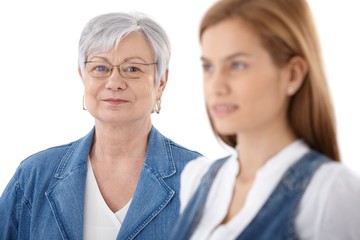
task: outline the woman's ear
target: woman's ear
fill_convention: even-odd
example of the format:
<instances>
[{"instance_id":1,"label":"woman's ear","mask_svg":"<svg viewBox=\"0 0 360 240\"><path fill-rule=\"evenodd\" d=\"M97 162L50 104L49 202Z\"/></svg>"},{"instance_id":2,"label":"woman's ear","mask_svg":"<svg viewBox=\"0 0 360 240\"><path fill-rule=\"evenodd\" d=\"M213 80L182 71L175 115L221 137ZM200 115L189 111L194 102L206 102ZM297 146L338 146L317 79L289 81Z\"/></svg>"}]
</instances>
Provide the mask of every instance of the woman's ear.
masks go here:
<instances>
[{"instance_id":1,"label":"woman's ear","mask_svg":"<svg viewBox=\"0 0 360 240\"><path fill-rule=\"evenodd\" d=\"M303 83L308 73L308 64L306 60L303 57L299 56L293 56L288 63L289 77L286 92L287 90L287 95L291 96L293 95L299 90Z\"/></svg>"},{"instance_id":2,"label":"woman's ear","mask_svg":"<svg viewBox=\"0 0 360 240\"><path fill-rule=\"evenodd\" d=\"M161 98L161 96L166 86L168 78L168 74L169 70L167 69L165 72L164 76L161 80L160 78L159 85L158 98Z\"/></svg>"}]
</instances>

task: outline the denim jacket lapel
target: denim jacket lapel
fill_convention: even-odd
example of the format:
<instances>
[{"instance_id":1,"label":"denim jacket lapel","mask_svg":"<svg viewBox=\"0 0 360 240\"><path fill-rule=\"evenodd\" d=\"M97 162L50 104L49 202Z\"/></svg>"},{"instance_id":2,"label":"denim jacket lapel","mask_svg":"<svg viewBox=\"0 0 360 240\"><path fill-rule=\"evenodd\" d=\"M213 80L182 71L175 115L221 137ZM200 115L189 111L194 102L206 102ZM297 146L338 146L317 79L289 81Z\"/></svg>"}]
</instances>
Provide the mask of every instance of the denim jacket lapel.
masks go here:
<instances>
[{"instance_id":1,"label":"denim jacket lapel","mask_svg":"<svg viewBox=\"0 0 360 240\"><path fill-rule=\"evenodd\" d=\"M117 238L118 240L129 239L134 239L139 232L149 224L166 206L171 200L175 194L175 191L168 186L164 180L164 179L173 175L176 171L173 159L172 158L170 144L168 140L163 136L153 127L150 133L149 140L149 144L144 165L140 177L134 196Z\"/></svg>"},{"instance_id":2,"label":"denim jacket lapel","mask_svg":"<svg viewBox=\"0 0 360 240\"><path fill-rule=\"evenodd\" d=\"M153 127L152 128L149 137L149 144L144 165L140 177L133 199L119 233L117 239L134 239L167 205L175 195L175 191L168 186L164 179L173 176L176 171L174 161L172 157L170 142ZM51 207L52 212L64 239L82 239L83 233L84 196L86 179L87 161L94 132L94 128L89 134L82 139L74 143L65 155L60 163L56 172L55 177L59 179L58 183L47 191L46 195Z\"/></svg>"},{"instance_id":3,"label":"denim jacket lapel","mask_svg":"<svg viewBox=\"0 0 360 240\"><path fill-rule=\"evenodd\" d=\"M83 233L84 196L86 178L87 162L88 156L90 149L94 132L94 128L88 135L78 141L74 142L61 161L56 172L55 177L59 179L58 183L53 187L47 190L46 196L50 204L53 215L55 218L62 235L63 239L82 239Z\"/></svg>"}]
</instances>

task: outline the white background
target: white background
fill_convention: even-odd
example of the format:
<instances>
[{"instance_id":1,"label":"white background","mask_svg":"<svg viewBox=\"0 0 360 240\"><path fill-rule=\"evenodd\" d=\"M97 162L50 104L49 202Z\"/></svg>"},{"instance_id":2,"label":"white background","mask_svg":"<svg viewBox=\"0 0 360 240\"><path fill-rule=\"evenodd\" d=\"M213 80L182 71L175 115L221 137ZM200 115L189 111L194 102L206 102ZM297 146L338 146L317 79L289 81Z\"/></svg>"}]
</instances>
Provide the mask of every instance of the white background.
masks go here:
<instances>
[{"instance_id":1,"label":"white background","mask_svg":"<svg viewBox=\"0 0 360 240\"><path fill-rule=\"evenodd\" d=\"M211 132L204 108L202 90L202 78L200 66L200 51L198 39L198 30L199 22L204 12L216 0L189 1L144 0L121 1L107 0L96 1L90 0L71 1L22 0L1 2L0 15L0 107L1 111L0 126L0 193L2 192L22 159L42 149L76 140L86 134L93 127L93 118L82 107L81 103L83 92L82 84L77 72L77 46L79 37L83 27L88 20L98 14L117 11L140 11L147 14L162 25L168 33L172 44L172 55L168 85L163 97L163 108L160 115L153 115L154 125L166 136L187 147L198 151L212 159L222 156L227 153L218 143ZM319 32L327 75L337 117L338 134L342 158L345 165L360 173L359 149L360 125L360 94L359 90L360 84L359 72L360 66L360 35L359 26L360 20L359 7L354 0L331 1L321 0L309 0Z\"/></svg>"}]
</instances>

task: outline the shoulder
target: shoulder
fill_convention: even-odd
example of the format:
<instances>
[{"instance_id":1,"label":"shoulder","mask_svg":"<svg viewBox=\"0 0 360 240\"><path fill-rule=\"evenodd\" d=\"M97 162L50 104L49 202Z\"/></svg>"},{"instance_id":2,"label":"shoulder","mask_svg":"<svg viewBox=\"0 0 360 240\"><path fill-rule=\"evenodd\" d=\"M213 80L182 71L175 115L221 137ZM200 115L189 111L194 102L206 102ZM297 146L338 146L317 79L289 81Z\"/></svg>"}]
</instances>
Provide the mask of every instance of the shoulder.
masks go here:
<instances>
[{"instance_id":1,"label":"shoulder","mask_svg":"<svg viewBox=\"0 0 360 240\"><path fill-rule=\"evenodd\" d=\"M184 146L177 143L172 140L167 138L168 141L170 145L173 152L177 154L182 155L187 157L188 156L193 159L199 157L203 155L197 151L189 149L189 148L184 147Z\"/></svg>"},{"instance_id":2,"label":"shoulder","mask_svg":"<svg viewBox=\"0 0 360 240\"><path fill-rule=\"evenodd\" d=\"M214 163L214 160L210 160L210 159L203 156L200 156L189 163L185 168L182 174L184 178L189 180L192 179L195 181L199 181L208 170L210 166Z\"/></svg>"},{"instance_id":3,"label":"shoulder","mask_svg":"<svg viewBox=\"0 0 360 240\"><path fill-rule=\"evenodd\" d=\"M308 222L313 224L306 226L300 223L303 227L303 232L313 236L316 239L356 239L356 236L360 236L360 230L357 225L360 221L360 210L357 206L360 201L360 176L345 165L335 162L330 162L320 167L313 177L305 193L300 205L299 222L303 223Z\"/></svg>"},{"instance_id":4,"label":"shoulder","mask_svg":"<svg viewBox=\"0 0 360 240\"><path fill-rule=\"evenodd\" d=\"M19 168L23 171L32 171L39 168L45 170L51 168L51 166L55 164L55 165L59 163L59 162L66 153L70 147L75 143L73 142L70 143L56 146L55 146L42 150L31 155L25 159L20 163Z\"/></svg>"},{"instance_id":5,"label":"shoulder","mask_svg":"<svg viewBox=\"0 0 360 240\"><path fill-rule=\"evenodd\" d=\"M180 144L169 138L162 135L162 140L157 143L163 143L162 146L158 146L156 149L158 156L160 153L161 149L166 152L163 153L168 157L168 158L173 160L173 161L177 167L178 170L182 171L185 166L186 165L191 161L201 156L202 156L202 154L195 150L193 150ZM151 147L154 148L154 146Z\"/></svg>"},{"instance_id":6,"label":"shoulder","mask_svg":"<svg viewBox=\"0 0 360 240\"><path fill-rule=\"evenodd\" d=\"M91 144L94 131L95 130L91 130L88 134L74 141L68 142L69 143L53 146L48 148L30 155L29 157L22 161L19 167L24 170L28 169L32 170L33 169L41 169L45 171L49 171L46 169L51 169L51 167L57 167L60 162L65 158L70 158L72 155L77 154L74 158L74 160L78 160L81 157L88 154Z\"/></svg>"},{"instance_id":7,"label":"shoulder","mask_svg":"<svg viewBox=\"0 0 360 240\"><path fill-rule=\"evenodd\" d=\"M167 139L169 148L167 149L169 150L167 154L170 159L172 159L172 160L175 165L178 172L181 173L185 167L195 159L201 156L202 156L199 152L192 150L189 149L169 139Z\"/></svg>"},{"instance_id":8,"label":"shoulder","mask_svg":"<svg viewBox=\"0 0 360 240\"><path fill-rule=\"evenodd\" d=\"M168 157L176 159L176 161L183 161L187 162L196 158L203 155L196 151L183 146L183 145L179 144L171 139L165 136L161 133L153 126L150 132L149 139L149 147L150 151L156 151L158 155L160 150L164 152L162 153L168 155Z\"/></svg>"},{"instance_id":9,"label":"shoulder","mask_svg":"<svg viewBox=\"0 0 360 240\"><path fill-rule=\"evenodd\" d=\"M11 179L6 188L4 192L4 196L6 191L11 195L16 193L20 197L22 198L24 202L31 203L33 199L43 199L44 195L43 194L46 190L48 186L54 184L58 180L54 177L57 169L60 164L61 160L68 150L73 143L63 145L55 146L32 154L20 163L14 175Z\"/></svg>"},{"instance_id":10,"label":"shoulder","mask_svg":"<svg viewBox=\"0 0 360 240\"><path fill-rule=\"evenodd\" d=\"M180 197L181 207L181 211L184 211L183 210L193 194L196 190L200 183L203 176L206 174L210 167L215 161L205 157L201 156L190 162L186 165L181 175L181 185L180 183L181 188Z\"/></svg>"},{"instance_id":11,"label":"shoulder","mask_svg":"<svg viewBox=\"0 0 360 240\"><path fill-rule=\"evenodd\" d=\"M319 169L314 175L308 187L317 191L314 192L322 191L323 194L330 195L336 195L340 193L352 195L356 193L360 194L360 175L356 173L343 164L336 162L331 162L324 164Z\"/></svg>"},{"instance_id":12,"label":"shoulder","mask_svg":"<svg viewBox=\"0 0 360 240\"><path fill-rule=\"evenodd\" d=\"M62 163L64 158L69 155L71 155L71 149L76 147L79 141L80 140L72 142L66 144L55 146L42 150L31 155L22 161L19 165L15 174L16 184L25 190L26 189L38 188L39 189L43 187L46 188L50 184L56 181L55 175Z\"/></svg>"},{"instance_id":13,"label":"shoulder","mask_svg":"<svg viewBox=\"0 0 360 240\"><path fill-rule=\"evenodd\" d=\"M200 182L201 178L208 172L209 168L215 164L220 165L218 164L222 165L223 162L229 158L227 157L215 160L212 160L203 156L196 158L195 161L190 162L185 168L183 174L185 179L192 179L193 181Z\"/></svg>"}]
</instances>

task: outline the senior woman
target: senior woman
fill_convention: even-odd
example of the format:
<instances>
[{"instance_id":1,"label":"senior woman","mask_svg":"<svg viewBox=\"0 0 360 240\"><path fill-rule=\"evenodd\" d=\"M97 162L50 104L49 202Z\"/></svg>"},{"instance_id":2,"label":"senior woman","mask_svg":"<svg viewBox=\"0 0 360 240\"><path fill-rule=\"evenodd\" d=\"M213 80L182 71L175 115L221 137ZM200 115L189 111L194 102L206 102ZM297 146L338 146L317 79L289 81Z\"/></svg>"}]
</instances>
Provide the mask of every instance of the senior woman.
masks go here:
<instances>
[{"instance_id":1,"label":"senior woman","mask_svg":"<svg viewBox=\"0 0 360 240\"><path fill-rule=\"evenodd\" d=\"M0 198L0 239L163 239L167 238L178 216L179 204L178 197L180 174L188 161L197 158L200 154L182 147L162 135L151 123L151 112L160 112L162 95L167 82L170 53L170 45L166 33L156 22L140 13L111 13L98 16L89 21L82 32L79 44L79 71L85 90L83 106L95 119L95 126L87 135L76 141L35 153L22 162Z\"/></svg>"}]
</instances>

